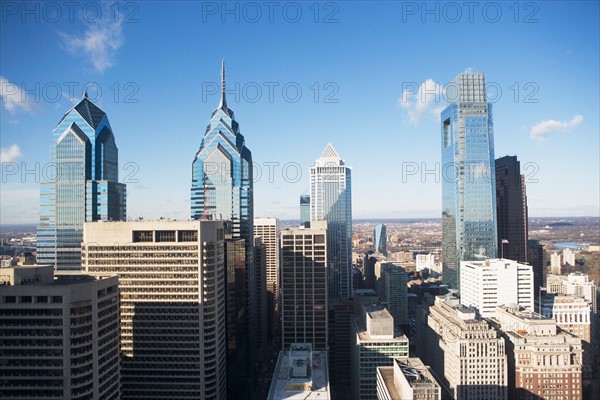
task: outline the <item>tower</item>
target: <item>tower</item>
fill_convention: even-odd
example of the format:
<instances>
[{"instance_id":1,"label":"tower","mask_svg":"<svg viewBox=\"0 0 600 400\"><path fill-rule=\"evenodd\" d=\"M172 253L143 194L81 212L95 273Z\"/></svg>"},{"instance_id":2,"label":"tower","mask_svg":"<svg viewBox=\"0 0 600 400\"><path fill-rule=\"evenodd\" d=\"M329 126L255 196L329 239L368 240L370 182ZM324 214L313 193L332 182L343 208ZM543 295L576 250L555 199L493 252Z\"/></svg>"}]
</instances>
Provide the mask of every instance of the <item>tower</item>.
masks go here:
<instances>
[{"instance_id":1,"label":"tower","mask_svg":"<svg viewBox=\"0 0 600 400\"><path fill-rule=\"evenodd\" d=\"M53 175L50 180L41 184L40 195L40 223L37 229L37 259L39 264L52 264L59 270L81 270L81 245L83 234L83 223L93 221L118 221L126 219L126 186L118 181L118 151L112 129L108 120L106 113L89 100L86 92L83 99L65 114L52 133L53 141L50 164L53 169Z\"/></svg>"},{"instance_id":2,"label":"tower","mask_svg":"<svg viewBox=\"0 0 600 400\"><path fill-rule=\"evenodd\" d=\"M492 111L491 103L487 103L485 84L485 75L481 73L461 73L454 80L447 92L448 104L441 114L442 167L442 261L444 282L459 290L459 271L460 261L476 261L496 256L498 248L497 238L495 177Z\"/></svg>"}]
</instances>

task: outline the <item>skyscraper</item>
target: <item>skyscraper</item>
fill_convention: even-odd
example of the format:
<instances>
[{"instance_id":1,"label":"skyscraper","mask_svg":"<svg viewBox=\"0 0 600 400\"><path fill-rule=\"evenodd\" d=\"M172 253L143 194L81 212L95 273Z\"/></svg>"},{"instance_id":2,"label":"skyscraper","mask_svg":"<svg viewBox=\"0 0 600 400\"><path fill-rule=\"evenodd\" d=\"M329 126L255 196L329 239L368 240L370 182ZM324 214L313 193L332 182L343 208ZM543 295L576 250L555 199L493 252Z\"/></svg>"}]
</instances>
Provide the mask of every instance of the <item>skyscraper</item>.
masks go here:
<instances>
[{"instance_id":1,"label":"skyscraper","mask_svg":"<svg viewBox=\"0 0 600 400\"><path fill-rule=\"evenodd\" d=\"M534 274L534 296L537 301L540 294L540 287L544 287L544 272L545 268L544 261L544 248L540 241L529 239L527 245L527 259L528 263L532 266Z\"/></svg>"},{"instance_id":2,"label":"skyscraper","mask_svg":"<svg viewBox=\"0 0 600 400\"><path fill-rule=\"evenodd\" d=\"M351 297L352 285L352 223L351 200L351 170L343 161L331 144L328 144L320 157L310 169L310 199L311 221L327 220L327 248L329 273L328 280L329 299L333 301L337 299L346 299Z\"/></svg>"},{"instance_id":3,"label":"skyscraper","mask_svg":"<svg viewBox=\"0 0 600 400\"><path fill-rule=\"evenodd\" d=\"M250 151L245 145L245 139L241 133L233 111L227 105L225 93L225 70L223 61L221 72L221 96L218 106L213 112L200 146L195 155L192 166L191 205L191 219L196 220L221 220L230 221L229 227L231 239L244 239L246 252L246 300L248 355L248 361L245 367L250 374L247 385L251 388L244 393L253 393L252 387L256 381L255 373L257 333L257 302L256 273L254 259L253 218L253 193L252 156Z\"/></svg>"},{"instance_id":4,"label":"skyscraper","mask_svg":"<svg viewBox=\"0 0 600 400\"><path fill-rule=\"evenodd\" d=\"M286 229L281 231L281 247L282 317L282 343L284 350L294 343L308 343L316 350L326 351L328 336L327 261L326 224L323 220L311 224L311 228L293 229Z\"/></svg>"},{"instance_id":5,"label":"skyscraper","mask_svg":"<svg viewBox=\"0 0 600 400\"><path fill-rule=\"evenodd\" d=\"M310 195L301 195L300 198L300 226L309 227L310 221Z\"/></svg>"},{"instance_id":6,"label":"skyscraper","mask_svg":"<svg viewBox=\"0 0 600 400\"><path fill-rule=\"evenodd\" d=\"M492 108L491 103L487 103L484 73L460 73L449 86L447 94L448 104L441 114L442 158L442 258L444 282L459 290L459 271L460 261L473 261L497 256L496 200Z\"/></svg>"},{"instance_id":7,"label":"skyscraper","mask_svg":"<svg viewBox=\"0 0 600 400\"><path fill-rule=\"evenodd\" d=\"M525 178L520 172L520 163L515 156L506 156L495 160L496 195L497 209L498 246L501 247L499 257L521 262L527 262L528 228L528 215Z\"/></svg>"},{"instance_id":8,"label":"skyscraper","mask_svg":"<svg viewBox=\"0 0 600 400\"><path fill-rule=\"evenodd\" d=\"M120 301L120 331L122 400L155 398L166 399L197 398L207 400L224 400L226 393L226 316L224 246L224 227L222 221L136 221L132 222L88 223L84 224L84 235L82 264L85 272L96 276L117 275L119 279Z\"/></svg>"},{"instance_id":9,"label":"skyscraper","mask_svg":"<svg viewBox=\"0 0 600 400\"><path fill-rule=\"evenodd\" d=\"M384 224L380 224L375 227L373 237L374 235L374 249L376 253L379 253L387 256L387 234L386 227Z\"/></svg>"},{"instance_id":10,"label":"skyscraper","mask_svg":"<svg viewBox=\"0 0 600 400\"><path fill-rule=\"evenodd\" d=\"M278 316L280 309L279 301L280 289L279 271L280 261L279 228L279 220L274 217L269 217L265 218L254 218L254 234L255 238L260 237L263 243L266 247L266 283L268 332L270 336L278 322Z\"/></svg>"},{"instance_id":11,"label":"skyscraper","mask_svg":"<svg viewBox=\"0 0 600 400\"><path fill-rule=\"evenodd\" d=\"M40 223L37 229L37 259L39 264L52 264L59 270L81 270L81 243L83 235L83 222L88 221L117 221L126 219L126 186L118 181L118 151L112 129L105 113L89 100L86 92L83 99L65 114L52 133L53 141L50 164L54 170L50 180L41 184L40 195Z\"/></svg>"}]
</instances>

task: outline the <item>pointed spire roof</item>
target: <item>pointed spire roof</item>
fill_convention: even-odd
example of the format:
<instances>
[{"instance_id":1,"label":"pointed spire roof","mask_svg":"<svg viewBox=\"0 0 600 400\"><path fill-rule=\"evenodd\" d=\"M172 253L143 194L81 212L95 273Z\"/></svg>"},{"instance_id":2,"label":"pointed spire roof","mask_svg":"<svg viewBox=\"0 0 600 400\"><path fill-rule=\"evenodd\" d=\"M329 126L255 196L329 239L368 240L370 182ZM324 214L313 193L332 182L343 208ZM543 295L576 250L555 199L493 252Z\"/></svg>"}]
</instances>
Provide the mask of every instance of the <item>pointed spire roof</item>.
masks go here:
<instances>
[{"instance_id":1,"label":"pointed spire roof","mask_svg":"<svg viewBox=\"0 0 600 400\"><path fill-rule=\"evenodd\" d=\"M104 111L102 110L89 100L88 95L86 91L82 100L74 108L88 123L93 129L97 129L100 124L102 120L106 115Z\"/></svg>"},{"instance_id":2,"label":"pointed spire roof","mask_svg":"<svg viewBox=\"0 0 600 400\"><path fill-rule=\"evenodd\" d=\"M341 158L331 143L328 143L321 156L321 158L336 159L341 159Z\"/></svg>"},{"instance_id":3,"label":"pointed spire roof","mask_svg":"<svg viewBox=\"0 0 600 400\"><path fill-rule=\"evenodd\" d=\"M222 59L221 78L221 96L220 98L219 107L217 107L226 111L228 107L227 107L225 91L226 86L225 81L225 72L224 59Z\"/></svg>"}]
</instances>

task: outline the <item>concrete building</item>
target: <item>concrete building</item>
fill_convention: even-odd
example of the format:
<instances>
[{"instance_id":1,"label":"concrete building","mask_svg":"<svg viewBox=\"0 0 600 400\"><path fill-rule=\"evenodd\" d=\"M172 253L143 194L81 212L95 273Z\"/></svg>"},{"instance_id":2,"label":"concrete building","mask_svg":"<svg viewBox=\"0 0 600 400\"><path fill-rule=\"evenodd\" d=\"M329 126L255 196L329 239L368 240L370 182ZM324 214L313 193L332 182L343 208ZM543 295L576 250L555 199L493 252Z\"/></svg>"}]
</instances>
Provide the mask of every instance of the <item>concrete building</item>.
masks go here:
<instances>
[{"instance_id":1,"label":"concrete building","mask_svg":"<svg viewBox=\"0 0 600 400\"><path fill-rule=\"evenodd\" d=\"M579 272L569 273L569 276L550 274L547 277L547 289L548 293L558 293L568 295L583 297L590 304L592 313L597 313L597 284L592 280L590 280L588 275Z\"/></svg>"},{"instance_id":2,"label":"concrete building","mask_svg":"<svg viewBox=\"0 0 600 400\"><path fill-rule=\"evenodd\" d=\"M562 257L561 253L555 252L554 251L551 255L550 259L551 263L551 273L560 275L561 274L562 266Z\"/></svg>"},{"instance_id":3,"label":"concrete building","mask_svg":"<svg viewBox=\"0 0 600 400\"><path fill-rule=\"evenodd\" d=\"M281 231L281 270L282 292L282 344L284 349L295 343L309 343L315 351L326 351L328 336L328 303L327 280L327 223L323 221L313 221L310 228L285 229Z\"/></svg>"},{"instance_id":4,"label":"concrete building","mask_svg":"<svg viewBox=\"0 0 600 400\"><path fill-rule=\"evenodd\" d=\"M505 348L505 341L491 325L488 321L478 318L475 311L460 305L457 299L437 296L434 304L424 304L417 315L417 353L425 364L430 366L442 387L442 391L448 391L455 400L478 399L488 399L507 400L507 368Z\"/></svg>"},{"instance_id":5,"label":"concrete building","mask_svg":"<svg viewBox=\"0 0 600 400\"><path fill-rule=\"evenodd\" d=\"M82 268L88 273L95 275L115 274L119 277L121 321L122 385L122 400L154 398L169 399L195 398L224 400L226 393L226 313L224 247L224 225L222 221L139 221L124 222L85 223L82 250Z\"/></svg>"},{"instance_id":6,"label":"concrete building","mask_svg":"<svg viewBox=\"0 0 600 400\"><path fill-rule=\"evenodd\" d=\"M407 275L405 269L392 263L382 263L381 270L380 297L384 306L386 307L394 319L395 323L400 326L404 326L408 324L407 297Z\"/></svg>"},{"instance_id":7,"label":"concrete building","mask_svg":"<svg viewBox=\"0 0 600 400\"><path fill-rule=\"evenodd\" d=\"M30 265L0 268L0 396L3 400L20 399L30 400L56 398L68 400L85 398L115 400L120 399L119 331L119 294L117 277L100 276L96 278L78 273L67 273L54 275L53 265Z\"/></svg>"},{"instance_id":8,"label":"concrete building","mask_svg":"<svg viewBox=\"0 0 600 400\"><path fill-rule=\"evenodd\" d=\"M361 303L361 313L360 318L353 318L353 335L351 367L352 373L351 381L352 389L352 398L356 400L377 400L377 366L392 366L394 359L408 359L408 338L395 326L393 318L389 311L379 303Z\"/></svg>"},{"instance_id":9,"label":"concrete building","mask_svg":"<svg viewBox=\"0 0 600 400\"><path fill-rule=\"evenodd\" d=\"M563 262L565 265L567 264L571 266L575 266L576 264L576 251L572 249L566 248L565 248L562 253L563 258Z\"/></svg>"},{"instance_id":10,"label":"concrete building","mask_svg":"<svg viewBox=\"0 0 600 400\"><path fill-rule=\"evenodd\" d=\"M329 384L326 353L323 351L313 351L311 345L307 343L297 343L289 345L288 350L280 351L267 400L329 400L331 395Z\"/></svg>"},{"instance_id":11,"label":"concrete building","mask_svg":"<svg viewBox=\"0 0 600 400\"><path fill-rule=\"evenodd\" d=\"M419 358L409 358L406 360L394 360L392 367L377 367L377 400L441 400L441 388L427 366L425 366Z\"/></svg>"},{"instance_id":12,"label":"concrete building","mask_svg":"<svg viewBox=\"0 0 600 400\"><path fill-rule=\"evenodd\" d=\"M494 317L498 305L516 304L533 309L534 303L534 279L532 266L505 259L490 259L483 261L466 261L461 263L460 275L461 287L461 304L467 307L474 307L481 317Z\"/></svg>"},{"instance_id":13,"label":"concrete building","mask_svg":"<svg viewBox=\"0 0 600 400\"><path fill-rule=\"evenodd\" d=\"M279 219L272 217L266 218L254 218L254 236L261 238L266 248L266 272L267 318L269 334L272 335L279 320L280 303L279 301L280 289L279 285L280 258L279 229Z\"/></svg>"},{"instance_id":14,"label":"concrete building","mask_svg":"<svg viewBox=\"0 0 600 400\"><path fill-rule=\"evenodd\" d=\"M492 319L505 339L508 358L508 390L510 400L521 400L560 398L574 400L582 399L582 344L581 339L567 332L561 330L553 319L547 318L528 309L516 306L508 307L497 307L496 317Z\"/></svg>"},{"instance_id":15,"label":"concrete building","mask_svg":"<svg viewBox=\"0 0 600 400\"><path fill-rule=\"evenodd\" d=\"M426 269L433 270L437 272L438 267L436 266L435 259L435 255L433 254L417 254L415 257L416 267L416 271L420 271Z\"/></svg>"}]
</instances>

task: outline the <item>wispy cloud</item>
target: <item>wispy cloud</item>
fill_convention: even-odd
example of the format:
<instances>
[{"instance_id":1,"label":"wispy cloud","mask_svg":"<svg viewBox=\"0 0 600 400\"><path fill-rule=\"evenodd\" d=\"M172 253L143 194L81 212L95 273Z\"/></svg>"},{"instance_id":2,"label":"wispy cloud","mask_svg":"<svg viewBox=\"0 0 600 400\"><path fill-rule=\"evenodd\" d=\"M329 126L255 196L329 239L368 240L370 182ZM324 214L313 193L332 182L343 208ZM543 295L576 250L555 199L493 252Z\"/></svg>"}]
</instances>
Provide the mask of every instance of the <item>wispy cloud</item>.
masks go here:
<instances>
[{"instance_id":1,"label":"wispy cloud","mask_svg":"<svg viewBox=\"0 0 600 400\"><path fill-rule=\"evenodd\" d=\"M33 103L29 99L26 92L22 91L19 85L11 82L2 76L0 76L0 96L4 107L11 115L15 114L18 109L26 112L31 113L33 109Z\"/></svg>"},{"instance_id":2,"label":"wispy cloud","mask_svg":"<svg viewBox=\"0 0 600 400\"><path fill-rule=\"evenodd\" d=\"M532 127L530 131L530 137L533 139L545 140L550 134L555 133L561 133L570 131L573 128L579 125L583 122L583 115L577 114L570 119L572 120L564 121L556 120L552 119L539 122Z\"/></svg>"},{"instance_id":3,"label":"wispy cloud","mask_svg":"<svg viewBox=\"0 0 600 400\"><path fill-rule=\"evenodd\" d=\"M7 148L0 148L0 163L8 163L13 162L22 157L22 154L20 148L17 144L14 144Z\"/></svg>"},{"instance_id":4,"label":"wispy cloud","mask_svg":"<svg viewBox=\"0 0 600 400\"><path fill-rule=\"evenodd\" d=\"M444 106L443 103L443 85L429 78L420 84L416 92L407 88L404 89L399 104L407 113L409 124L416 125L420 123L424 114L430 113L434 115L439 115Z\"/></svg>"},{"instance_id":5,"label":"wispy cloud","mask_svg":"<svg viewBox=\"0 0 600 400\"><path fill-rule=\"evenodd\" d=\"M85 57L94 69L98 72L102 72L116 64L116 52L124 44L124 38L122 30L122 24L123 18L111 18L112 13L104 13L105 17L100 21L93 23L88 23L87 28L85 32L71 35L63 32L59 32L63 45L68 52L72 55Z\"/></svg>"}]
</instances>

